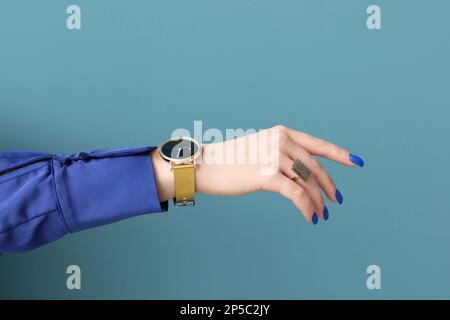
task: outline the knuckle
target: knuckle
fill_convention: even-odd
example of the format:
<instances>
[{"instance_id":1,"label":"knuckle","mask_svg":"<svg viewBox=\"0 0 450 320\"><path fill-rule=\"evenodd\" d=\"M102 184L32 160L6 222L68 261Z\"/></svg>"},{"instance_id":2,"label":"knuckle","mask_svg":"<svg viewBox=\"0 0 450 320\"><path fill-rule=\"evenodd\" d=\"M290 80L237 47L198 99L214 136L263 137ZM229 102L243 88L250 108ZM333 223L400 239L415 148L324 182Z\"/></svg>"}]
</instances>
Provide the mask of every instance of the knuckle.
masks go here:
<instances>
[{"instance_id":1,"label":"knuckle","mask_svg":"<svg viewBox=\"0 0 450 320\"><path fill-rule=\"evenodd\" d=\"M336 155L336 153L338 148L334 145L326 141L319 138L314 137L314 142L317 146L317 147L320 151L321 152L319 153Z\"/></svg>"},{"instance_id":2,"label":"knuckle","mask_svg":"<svg viewBox=\"0 0 450 320\"><path fill-rule=\"evenodd\" d=\"M280 132L283 132L287 131L287 127L281 124L277 124L279 125L275 125L275 126L271 128L274 129Z\"/></svg>"},{"instance_id":3,"label":"knuckle","mask_svg":"<svg viewBox=\"0 0 450 320\"><path fill-rule=\"evenodd\" d=\"M349 155L349 152L345 149L337 147L335 148L339 149L335 152L337 152L337 156L341 156L339 157L343 159L348 159Z\"/></svg>"},{"instance_id":4,"label":"knuckle","mask_svg":"<svg viewBox=\"0 0 450 320\"><path fill-rule=\"evenodd\" d=\"M280 146L285 146L287 145L289 141L289 137L287 133L288 132L283 131L279 131L279 140Z\"/></svg>"},{"instance_id":5,"label":"knuckle","mask_svg":"<svg viewBox=\"0 0 450 320\"><path fill-rule=\"evenodd\" d=\"M326 142L323 140L319 138L312 136L311 137L312 141L313 139L314 144L317 144L318 146L322 146L326 145Z\"/></svg>"},{"instance_id":6,"label":"knuckle","mask_svg":"<svg viewBox=\"0 0 450 320\"><path fill-rule=\"evenodd\" d=\"M330 152L333 157L338 158L343 155L342 149L334 145L333 144L330 148Z\"/></svg>"},{"instance_id":7,"label":"knuckle","mask_svg":"<svg viewBox=\"0 0 450 320\"><path fill-rule=\"evenodd\" d=\"M279 165L276 169L277 174L281 176L282 175L284 174L284 169L283 171L282 165Z\"/></svg>"}]
</instances>

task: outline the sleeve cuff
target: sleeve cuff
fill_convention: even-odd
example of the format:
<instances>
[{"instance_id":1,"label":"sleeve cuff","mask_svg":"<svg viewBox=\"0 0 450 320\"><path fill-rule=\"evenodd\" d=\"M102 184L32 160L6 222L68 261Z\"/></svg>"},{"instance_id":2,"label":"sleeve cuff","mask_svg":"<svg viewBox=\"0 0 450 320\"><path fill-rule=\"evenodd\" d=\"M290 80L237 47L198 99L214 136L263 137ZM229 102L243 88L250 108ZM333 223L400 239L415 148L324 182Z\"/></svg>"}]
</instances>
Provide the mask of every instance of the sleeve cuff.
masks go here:
<instances>
[{"instance_id":1,"label":"sleeve cuff","mask_svg":"<svg viewBox=\"0 0 450 320\"><path fill-rule=\"evenodd\" d=\"M161 203L158 194L153 166L150 155L151 148L144 149L138 148L134 154L131 149L125 156L122 150L120 155L102 158L80 159L66 166L58 161L54 161L54 170L56 191L59 204L69 232L75 232L94 227L111 223L139 215L167 211L168 207L167 201Z\"/></svg>"}]
</instances>

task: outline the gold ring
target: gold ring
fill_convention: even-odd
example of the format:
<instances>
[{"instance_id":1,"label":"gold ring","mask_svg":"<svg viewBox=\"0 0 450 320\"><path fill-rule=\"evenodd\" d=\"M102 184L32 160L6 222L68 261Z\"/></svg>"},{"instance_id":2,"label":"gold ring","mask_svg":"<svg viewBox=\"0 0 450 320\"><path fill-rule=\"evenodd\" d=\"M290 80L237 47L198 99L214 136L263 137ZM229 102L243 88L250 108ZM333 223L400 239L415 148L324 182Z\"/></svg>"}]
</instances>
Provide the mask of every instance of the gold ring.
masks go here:
<instances>
[{"instance_id":1,"label":"gold ring","mask_svg":"<svg viewBox=\"0 0 450 320\"><path fill-rule=\"evenodd\" d=\"M293 164L291 169L296 175L295 180L293 179L295 178L291 178L294 182L299 176L305 183L306 183L312 174L311 170L303 163L298 159L296 159Z\"/></svg>"}]
</instances>

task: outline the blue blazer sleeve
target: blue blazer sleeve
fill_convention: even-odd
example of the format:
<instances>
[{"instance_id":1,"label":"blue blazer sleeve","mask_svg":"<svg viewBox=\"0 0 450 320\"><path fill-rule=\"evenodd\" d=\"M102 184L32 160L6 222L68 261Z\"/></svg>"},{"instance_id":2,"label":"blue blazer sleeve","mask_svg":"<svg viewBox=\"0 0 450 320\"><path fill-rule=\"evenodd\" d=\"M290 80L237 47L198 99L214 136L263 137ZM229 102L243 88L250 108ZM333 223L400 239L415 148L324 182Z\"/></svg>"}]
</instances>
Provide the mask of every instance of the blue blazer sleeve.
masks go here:
<instances>
[{"instance_id":1,"label":"blue blazer sleeve","mask_svg":"<svg viewBox=\"0 0 450 320\"><path fill-rule=\"evenodd\" d=\"M68 155L50 154L26 151L0 152L0 253L10 252L12 253L28 251L60 238L70 232L75 232L147 213L167 211L167 202L160 203L150 153L152 147L137 148L116 150L100 150Z\"/></svg>"}]
</instances>

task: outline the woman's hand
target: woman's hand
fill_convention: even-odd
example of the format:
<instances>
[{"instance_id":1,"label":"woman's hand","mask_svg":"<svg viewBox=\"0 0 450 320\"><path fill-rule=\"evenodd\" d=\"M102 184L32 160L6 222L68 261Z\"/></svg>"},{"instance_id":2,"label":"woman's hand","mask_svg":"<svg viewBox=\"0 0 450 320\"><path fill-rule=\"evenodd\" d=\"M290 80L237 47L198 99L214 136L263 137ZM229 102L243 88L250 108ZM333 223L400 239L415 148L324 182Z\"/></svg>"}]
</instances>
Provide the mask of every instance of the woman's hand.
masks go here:
<instances>
[{"instance_id":1,"label":"woman's hand","mask_svg":"<svg viewBox=\"0 0 450 320\"><path fill-rule=\"evenodd\" d=\"M238 138L218 143L203 145L202 157L197 161L196 174L196 191L214 195L238 195L262 190L266 190L279 193L293 202L298 209L302 212L307 221L316 224L319 218L327 220L329 214L324 201L321 190L331 201L342 203L342 196L336 188L334 181L316 158L321 156L348 166L364 165L362 159L335 145L295 130L282 126L276 126L272 128ZM162 201L173 198L175 193L172 173L170 169L170 164L162 159L156 149L152 155L157 181L159 195ZM299 178L294 181L295 174L291 169L293 163L297 158L313 172L311 178L306 182Z\"/></svg>"}]
</instances>

